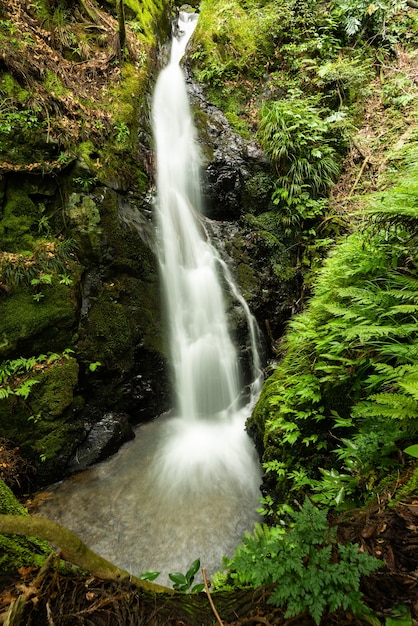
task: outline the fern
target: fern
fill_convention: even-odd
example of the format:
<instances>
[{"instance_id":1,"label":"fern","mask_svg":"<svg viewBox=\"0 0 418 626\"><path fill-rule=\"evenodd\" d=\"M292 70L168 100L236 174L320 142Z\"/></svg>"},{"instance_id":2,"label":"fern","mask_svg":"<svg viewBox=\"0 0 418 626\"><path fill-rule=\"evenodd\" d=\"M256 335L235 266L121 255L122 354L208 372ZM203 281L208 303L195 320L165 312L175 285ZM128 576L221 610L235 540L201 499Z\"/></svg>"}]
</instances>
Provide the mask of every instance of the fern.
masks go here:
<instances>
[{"instance_id":1,"label":"fern","mask_svg":"<svg viewBox=\"0 0 418 626\"><path fill-rule=\"evenodd\" d=\"M360 585L360 576L366 576L381 566L381 562L366 554L360 552L356 544L339 545L336 541L336 528L329 529L327 510L317 508L309 500L305 500L301 510L288 512L293 522L288 526L276 526L272 528L258 524L252 535L247 533L230 562L225 558L225 563L230 571L230 576L237 586L248 585L255 587L263 585L273 585L274 589L268 600L270 604L286 607L285 617L291 617L308 611L318 625L325 610L334 611L341 607L359 613L365 608L361 600Z\"/></svg>"},{"instance_id":2,"label":"fern","mask_svg":"<svg viewBox=\"0 0 418 626\"><path fill-rule=\"evenodd\" d=\"M411 397L398 393L382 393L372 395L368 401L363 401L353 408L353 416L358 417L367 417L382 416L391 419L403 420L412 419L416 419L418 415L418 401Z\"/></svg>"},{"instance_id":3,"label":"fern","mask_svg":"<svg viewBox=\"0 0 418 626\"><path fill-rule=\"evenodd\" d=\"M352 476L359 492L367 496L369 486L379 472L396 461L396 445L401 448L415 436L418 423L418 343L417 339L418 291L417 183L399 184L395 193L386 192L383 204L379 201L377 210L374 197L370 211L370 222L341 242L330 255L317 279L314 295L305 311L291 320L282 346L283 356L272 377L273 384L269 384L270 397L263 396L259 403L266 407L265 448L264 463L276 458L285 460L292 469L284 476L283 470L277 477L275 488L281 501L288 499L292 490L305 493L307 489L315 489L317 498L327 482L327 499L332 491L334 503L341 489L348 495L347 483ZM362 452L358 454L340 439L340 453L320 455L319 450L333 451L341 422L347 424L347 438ZM351 497L362 497L359 493L355 495L350 482ZM304 479L300 473L303 467L307 470ZM261 407L257 407L256 413L261 414Z\"/></svg>"}]
</instances>

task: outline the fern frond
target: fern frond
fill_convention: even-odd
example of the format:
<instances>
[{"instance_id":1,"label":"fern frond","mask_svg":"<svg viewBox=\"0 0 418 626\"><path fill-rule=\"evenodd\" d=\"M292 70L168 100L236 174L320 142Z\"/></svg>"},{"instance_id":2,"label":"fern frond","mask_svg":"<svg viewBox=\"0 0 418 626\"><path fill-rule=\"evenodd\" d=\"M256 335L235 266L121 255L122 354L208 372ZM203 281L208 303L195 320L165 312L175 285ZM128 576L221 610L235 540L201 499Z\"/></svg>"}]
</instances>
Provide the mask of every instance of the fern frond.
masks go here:
<instances>
[{"instance_id":1,"label":"fern frond","mask_svg":"<svg viewBox=\"0 0 418 626\"><path fill-rule=\"evenodd\" d=\"M387 344L381 347L379 351L381 356L389 358L394 358L400 363L407 363L411 364L418 361L418 343L393 343ZM379 367L385 364L377 364L376 367Z\"/></svg>"},{"instance_id":2,"label":"fern frond","mask_svg":"<svg viewBox=\"0 0 418 626\"><path fill-rule=\"evenodd\" d=\"M353 415L357 417L382 417L401 420L414 419L418 418L418 402L413 398L400 393L382 393L370 396L369 400L358 404L353 411Z\"/></svg>"}]
</instances>

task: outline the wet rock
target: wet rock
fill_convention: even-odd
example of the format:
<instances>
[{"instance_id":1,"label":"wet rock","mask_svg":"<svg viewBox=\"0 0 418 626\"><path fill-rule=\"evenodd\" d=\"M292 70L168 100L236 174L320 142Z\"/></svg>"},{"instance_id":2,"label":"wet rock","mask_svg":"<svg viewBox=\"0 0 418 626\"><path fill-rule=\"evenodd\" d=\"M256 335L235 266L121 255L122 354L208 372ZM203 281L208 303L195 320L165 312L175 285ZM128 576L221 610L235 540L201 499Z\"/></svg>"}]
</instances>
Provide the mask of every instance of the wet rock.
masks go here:
<instances>
[{"instance_id":1,"label":"wet rock","mask_svg":"<svg viewBox=\"0 0 418 626\"><path fill-rule=\"evenodd\" d=\"M69 471L74 472L84 470L88 467L110 456L118 450L122 444L136 436L130 424L128 415L123 413L109 412L104 414L102 418L91 426L87 423L86 425L89 430L85 439L77 449L75 454L69 465Z\"/></svg>"},{"instance_id":2,"label":"wet rock","mask_svg":"<svg viewBox=\"0 0 418 626\"><path fill-rule=\"evenodd\" d=\"M199 140L202 150L204 174L202 184L205 212L211 219L222 220L232 220L237 219L247 210L248 204L252 204L252 199L248 197L247 182L261 171L270 172L270 166L263 152L254 142L248 142L232 130L224 114L212 104L207 101L200 86L189 80L188 85L188 91L192 102L197 110L196 120L199 132Z\"/></svg>"}]
</instances>

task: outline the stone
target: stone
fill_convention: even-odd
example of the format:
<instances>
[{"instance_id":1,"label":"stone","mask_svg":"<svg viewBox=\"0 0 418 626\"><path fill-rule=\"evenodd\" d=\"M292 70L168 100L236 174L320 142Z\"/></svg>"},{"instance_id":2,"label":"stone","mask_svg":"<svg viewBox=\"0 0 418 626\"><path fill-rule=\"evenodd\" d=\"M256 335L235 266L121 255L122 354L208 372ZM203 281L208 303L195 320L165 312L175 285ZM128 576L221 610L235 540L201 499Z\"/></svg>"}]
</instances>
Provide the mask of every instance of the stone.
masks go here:
<instances>
[{"instance_id":1,"label":"stone","mask_svg":"<svg viewBox=\"0 0 418 626\"><path fill-rule=\"evenodd\" d=\"M74 472L81 471L117 452L121 445L135 437L134 432L130 424L128 415L123 413L106 412L100 420L91 426L84 441L80 445L77 449L73 458L69 464L69 471Z\"/></svg>"}]
</instances>

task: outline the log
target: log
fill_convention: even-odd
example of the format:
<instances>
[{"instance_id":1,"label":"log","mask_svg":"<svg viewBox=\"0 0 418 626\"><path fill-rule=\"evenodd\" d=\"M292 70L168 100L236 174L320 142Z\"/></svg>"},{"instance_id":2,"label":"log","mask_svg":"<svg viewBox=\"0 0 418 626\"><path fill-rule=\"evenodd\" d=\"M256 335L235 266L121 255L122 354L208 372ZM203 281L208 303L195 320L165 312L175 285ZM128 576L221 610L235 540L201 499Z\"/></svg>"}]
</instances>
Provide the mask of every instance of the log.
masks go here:
<instances>
[{"instance_id":1,"label":"log","mask_svg":"<svg viewBox=\"0 0 418 626\"><path fill-rule=\"evenodd\" d=\"M34 536L47 541L59 547L63 558L73 564L99 578L106 580L112 580L120 582L125 580L146 591L173 594L175 590L133 576L102 557L87 547L81 539L68 529L46 518L20 515L8 515L0 514L0 534L11 534L29 537Z\"/></svg>"}]
</instances>

